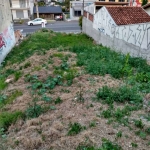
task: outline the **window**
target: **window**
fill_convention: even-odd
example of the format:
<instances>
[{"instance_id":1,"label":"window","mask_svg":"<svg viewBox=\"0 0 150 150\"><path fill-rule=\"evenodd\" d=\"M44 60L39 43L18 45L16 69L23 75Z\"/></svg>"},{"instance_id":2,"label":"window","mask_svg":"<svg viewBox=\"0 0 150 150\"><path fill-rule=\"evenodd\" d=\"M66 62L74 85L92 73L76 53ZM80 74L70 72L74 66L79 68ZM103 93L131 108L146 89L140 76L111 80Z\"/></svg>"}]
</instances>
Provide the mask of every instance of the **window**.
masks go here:
<instances>
[{"instance_id":1,"label":"window","mask_svg":"<svg viewBox=\"0 0 150 150\"><path fill-rule=\"evenodd\" d=\"M19 0L20 8L25 8L26 6L26 1L24 0Z\"/></svg>"},{"instance_id":2,"label":"window","mask_svg":"<svg viewBox=\"0 0 150 150\"><path fill-rule=\"evenodd\" d=\"M119 2L125 2L125 0L119 0Z\"/></svg>"},{"instance_id":3,"label":"window","mask_svg":"<svg viewBox=\"0 0 150 150\"><path fill-rule=\"evenodd\" d=\"M79 17L77 16L81 16L81 11L74 11L74 16Z\"/></svg>"},{"instance_id":4,"label":"window","mask_svg":"<svg viewBox=\"0 0 150 150\"><path fill-rule=\"evenodd\" d=\"M115 0L109 0L109 2L115 2Z\"/></svg>"},{"instance_id":5,"label":"window","mask_svg":"<svg viewBox=\"0 0 150 150\"><path fill-rule=\"evenodd\" d=\"M104 0L98 0L101 1L106 1Z\"/></svg>"}]
</instances>

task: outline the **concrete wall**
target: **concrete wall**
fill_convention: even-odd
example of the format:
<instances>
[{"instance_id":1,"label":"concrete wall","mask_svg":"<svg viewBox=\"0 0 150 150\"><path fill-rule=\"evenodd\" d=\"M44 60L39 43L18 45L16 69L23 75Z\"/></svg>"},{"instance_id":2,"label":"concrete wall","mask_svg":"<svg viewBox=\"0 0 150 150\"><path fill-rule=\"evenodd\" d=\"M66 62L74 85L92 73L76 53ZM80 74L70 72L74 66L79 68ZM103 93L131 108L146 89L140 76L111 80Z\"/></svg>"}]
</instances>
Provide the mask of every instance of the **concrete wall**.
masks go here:
<instances>
[{"instance_id":1,"label":"concrete wall","mask_svg":"<svg viewBox=\"0 0 150 150\"><path fill-rule=\"evenodd\" d=\"M12 15L11 13L9 0L8 1L0 0L0 65L1 63L12 48L15 44L15 38L13 26L12 21Z\"/></svg>"},{"instance_id":2,"label":"concrete wall","mask_svg":"<svg viewBox=\"0 0 150 150\"><path fill-rule=\"evenodd\" d=\"M98 29L93 28L93 22L88 19L84 17L83 20L83 32L85 33L91 37L95 40L97 44L101 44L104 46L110 47L113 51L114 50L118 52L121 52L125 54L130 53L131 56L136 57L140 57L150 60L150 39L148 36L150 34L148 30L150 29L149 25L145 25L144 27L144 23L142 26L137 25L134 31L131 31L129 27L126 30L130 31L128 33L124 31L126 29L124 27L122 27L119 29L119 33L123 32L122 33L124 34L119 35L120 39L113 35L113 37L111 37L111 35L104 34L104 32L102 32ZM126 36L128 36L133 39L133 42L135 39L139 39L134 43L130 42L126 41ZM139 42L147 43L145 44L147 48L143 48L141 47L146 47ZM136 38L133 38L133 35L135 35ZM117 33L112 30L113 32L111 33ZM147 39L144 39L144 37L147 37ZM112 29L110 26L110 30ZM134 32L136 31L137 29L137 32ZM143 27L143 31L142 30ZM144 33L142 32L144 31ZM140 46L141 45L143 46Z\"/></svg>"}]
</instances>

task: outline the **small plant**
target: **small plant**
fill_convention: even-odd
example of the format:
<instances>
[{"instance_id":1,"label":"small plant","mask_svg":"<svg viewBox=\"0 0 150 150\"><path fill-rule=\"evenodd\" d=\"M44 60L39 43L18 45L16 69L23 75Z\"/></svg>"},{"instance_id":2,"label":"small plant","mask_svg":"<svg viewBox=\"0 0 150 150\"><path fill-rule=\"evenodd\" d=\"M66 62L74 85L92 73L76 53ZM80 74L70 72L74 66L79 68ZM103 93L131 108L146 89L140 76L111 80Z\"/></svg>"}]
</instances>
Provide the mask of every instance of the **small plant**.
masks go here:
<instances>
[{"instance_id":1,"label":"small plant","mask_svg":"<svg viewBox=\"0 0 150 150\"><path fill-rule=\"evenodd\" d=\"M79 25L82 30L82 18L84 17L80 16L79 21Z\"/></svg>"},{"instance_id":2,"label":"small plant","mask_svg":"<svg viewBox=\"0 0 150 150\"><path fill-rule=\"evenodd\" d=\"M63 102L60 97L57 97L55 101L55 104L58 104Z\"/></svg>"},{"instance_id":3,"label":"small plant","mask_svg":"<svg viewBox=\"0 0 150 150\"><path fill-rule=\"evenodd\" d=\"M31 63L30 62L26 62L24 65L24 68L27 68L31 66Z\"/></svg>"},{"instance_id":4,"label":"small plant","mask_svg":"<svg viewBox=\"0 0 150 150\"><path fill-rule=\"evenodd\" d=\"M75 135L79 133L84 129L85 129L85 126L81 126L80 124L75 122L75 123L72 124L72 123L69 124L69 128L70 128L68 132L68 135Z\"/></svg>"},{"instance_id":5,"label":"small plant","mask_svg":"<svg viewBox=\"0 0 150 150\"><path fill-rule=\"evenodd\" d=\"M101 114L104 118L109 118L113 116L113 112L112 109L106 109L108 110L103 110Z\"/></svg>"},{"instance_id":6,"label":"small plant","mask_svg":"<svg viewBox=\"0 0 150 150\"><path fill-rule=\"evenodd\" d=\"M137 131L134 133L140 137L140 138L145 139L146 139L147 134L145 132L141 131Z\"/></svg>"},{"instance_id":7,"label":"small plant","mask_svg":"<svg viewBox=\"0 0 150 150\"><path fill-rule=\"evenodd\" d=\"M131 145L132 147L137 148L138 146L138 144L132 142Z\"/></svg>"},{"instance_id":8,"label":"small plant","mask_svg":"<svg viewBox=\"0 0 150 150\"><path fill-rule=\"evenodd\" d=\"M5 88L7 85L6 81L5 83L5 78L0 75L0 90L6 89Z\"/></svg>"},{"instance_id":9,"label":"small plant","mask_svg":"<svg viewBox=\"0 0 150 150\"><path fill-rule=\"evenodd\" d=\"M118 131L120 132L117 132L116 136L117 138L121 138L122 136L122 131Z\"/></svg>"},{"instance_id":10,"label":"small plant","mask_svg":"<svg viewBox=\"0 0 150 150\"><path fill-rule=\"evenodd\" d=\"M121 146L119 146L119 145L108 140L104 138L101 140L103 141L102 146L100 149L101 150L122 150Z\"/></svg>"},{"instance_id":11,"label":"small plant","mask_svg":"<svg viewBox=\"0 0 150 150\"><path fill-rule=\"evenodd\" d=\"M14 73L14 80L16 81L22 76L22 72L18 71Z\"/></svg>"},{"instance_id":12,"label":"small plant","mask_svg":"<svg viewBox=\"0 0 150 150\"><path fill-rule=\"evenodd\" d=\"M96 126L96 122L95 121L91 121L89 125L89 127L95 127Z\"/></svg>"},{"instance_id":13,"label":"small plant","mask_svg":"<svg viewBox=\"0 0 150 150\"><path fill-rule=\"evenodd\" d=\"M80 86L80 90L75 94L77 95L76 98L78 102L80 102L84 103L83 90L81 87L81 84Z\"/></svg>"},{"instance_id":14,"label":"small plant","mask_svg":"<svg viewBox=\"0 0 150 150\"><path fill-rule=\"evenodd\" d=\"M43 110L41 106L36 104L34 101L34 104L30 105L29 106L26 110L25 113L26 117L29 118L35 118L39 116L43 113Z\"/></svg>"},{"instance_id":15,"label":"small plant","mask_svg":"<svg viewBox=\"0 0 150 150\"><path fill-rule=\"evenodd\" d=\"M134 122L135 126L141 129L144 127L144 126L141 119L139 120L134 120Z\"/></svg>"}]
</instances>

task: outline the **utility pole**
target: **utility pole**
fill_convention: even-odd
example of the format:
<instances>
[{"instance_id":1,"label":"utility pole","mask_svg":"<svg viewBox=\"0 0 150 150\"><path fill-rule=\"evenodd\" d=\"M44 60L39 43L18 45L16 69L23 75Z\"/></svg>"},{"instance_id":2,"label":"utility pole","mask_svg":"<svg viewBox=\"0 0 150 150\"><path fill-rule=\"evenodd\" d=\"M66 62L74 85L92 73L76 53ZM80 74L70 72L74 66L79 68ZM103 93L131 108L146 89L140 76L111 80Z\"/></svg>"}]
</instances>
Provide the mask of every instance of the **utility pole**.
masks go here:
<instances>
[{"instance_id":1,"label":"utility pole","mask_svg":"<svg viewBox=\"0 0 150 150\"><path fill-rule=\"evenodd\" d=\"M83 16L84 14L84 0L83 1Z\"/></svg>"},{"instance_id":2,"label":"utility pole","mask_svg":"<svg viewBox=\"0 0 150 150\"><path fill-rule=\"evenodd\" d=\"M36 9L37 17L38 19L39 17L39 13L38 8L38 4L37 0L35 0Z\"/></svg>"}]
</instances>

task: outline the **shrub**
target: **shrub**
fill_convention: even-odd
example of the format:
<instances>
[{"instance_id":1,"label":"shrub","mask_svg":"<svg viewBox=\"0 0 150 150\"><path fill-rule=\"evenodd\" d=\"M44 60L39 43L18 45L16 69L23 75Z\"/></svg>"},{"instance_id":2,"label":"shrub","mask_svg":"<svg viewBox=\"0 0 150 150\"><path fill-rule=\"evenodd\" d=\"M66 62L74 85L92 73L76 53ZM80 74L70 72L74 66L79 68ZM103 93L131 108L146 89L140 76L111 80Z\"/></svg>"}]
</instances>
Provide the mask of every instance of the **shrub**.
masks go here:
<instances>
[{"instance_id":1,"label":"shrub","mask_svg":"<svg viewBox=\"0 0 150 150\"><path fill-rule=\"evenodd\" d=\"M80 16L79 19L79 25L82 30L82 18L84 17Z\"/></svg>"}]
</instances>

